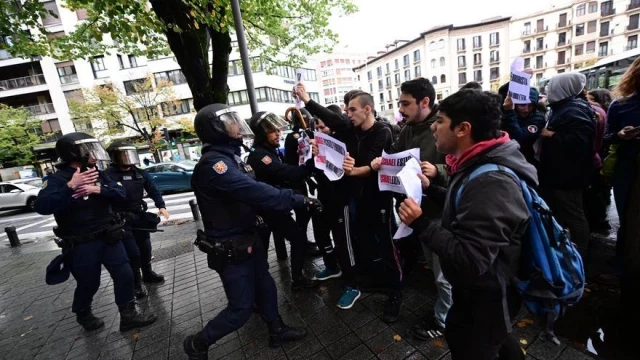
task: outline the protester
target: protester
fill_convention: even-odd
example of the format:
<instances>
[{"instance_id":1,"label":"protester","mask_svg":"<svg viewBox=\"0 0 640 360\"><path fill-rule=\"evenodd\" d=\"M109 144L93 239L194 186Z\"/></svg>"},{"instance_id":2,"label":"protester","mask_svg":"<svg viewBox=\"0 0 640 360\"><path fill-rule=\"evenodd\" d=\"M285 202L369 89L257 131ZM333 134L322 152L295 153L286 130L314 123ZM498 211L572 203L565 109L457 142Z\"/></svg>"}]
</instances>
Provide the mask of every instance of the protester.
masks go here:
<instances>
[{"instance_id":1,"label":"protester","mask_svg":"<svg viewBox=\"0 0 640 360\"><path fill-rule=\"evenodd\" d=\"M520 150L523 154L529 163L535 164L534 151L534 143L538 140L540 133L545 126L546 122L544 115L537 110L537 106L539 99L539 94L537 88L531 87L529 94L530 104L515 104L510 96L506 96L503 106L502 124L501 128L509 134L510 138L516 141L520 144Z\"/></svg>"}]
</instances>

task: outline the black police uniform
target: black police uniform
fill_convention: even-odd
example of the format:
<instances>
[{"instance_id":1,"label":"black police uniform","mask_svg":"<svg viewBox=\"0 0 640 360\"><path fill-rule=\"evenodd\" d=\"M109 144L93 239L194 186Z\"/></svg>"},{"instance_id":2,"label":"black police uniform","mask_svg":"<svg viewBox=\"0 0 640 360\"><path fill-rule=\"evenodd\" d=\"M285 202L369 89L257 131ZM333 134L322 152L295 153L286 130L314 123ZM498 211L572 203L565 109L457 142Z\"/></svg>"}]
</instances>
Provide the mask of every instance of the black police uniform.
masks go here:
<instances>
[{"instance_id":1,"label":"black police uniform","mask_svg":"<svg viewBox=\"0 0 640 360\"><path fill-rule=\"evenodd\" d=\"M277 289L268 269L267 258L261 247L256 228L257 210L288 211L295 207L303 207L308 201L305 197L287 189L278 190L266 184L255 181L251 167L243 163L240 157L241 139L230 139L221 116L235 116L226 105L214 104L201 109L197 115L194 124L199 137L205 143L201 158L192 175L192 186L199 205L205 232L199 234L196 243L207 254L209 266L215 269L220 276L228 299L228 305L197 334L189 336L184 340L184 350L190 359L207 359L208 346L244 325L251 315L256 303L263 319L268 323L270 335L270 346L275 347L286 341L300 339L306 335L306 330L287 327L280 318L277 303ZM247 250L252 245L252 252Z\"/></svg>"},{"instance_id":2,"label":"black police uniform","mask_svg":"<svg viewBox=\"0 0 640 360\"><path fill-rule=\"evenodd\" d=\"M162 282L164 278L154 273L151 268L152 249L149 231L141 230L132 230L128 228L154 230L159 220L155 214L147 213L147 204L143 199L145 190L153 201L158 209L166 207L160 192L146 171L133 165L126 171L122 171L117 165L113 164L105 171L109 176L126 190L126 198L114 203L114 210L121 214L128 220L129 226L125 227L126 232L123 241L132 264L136 285L140 282L140 272L142 268L142 278L146 282ZM137 286L137 291L142 290L141 286Z\"/></svg>"}]
</instances>

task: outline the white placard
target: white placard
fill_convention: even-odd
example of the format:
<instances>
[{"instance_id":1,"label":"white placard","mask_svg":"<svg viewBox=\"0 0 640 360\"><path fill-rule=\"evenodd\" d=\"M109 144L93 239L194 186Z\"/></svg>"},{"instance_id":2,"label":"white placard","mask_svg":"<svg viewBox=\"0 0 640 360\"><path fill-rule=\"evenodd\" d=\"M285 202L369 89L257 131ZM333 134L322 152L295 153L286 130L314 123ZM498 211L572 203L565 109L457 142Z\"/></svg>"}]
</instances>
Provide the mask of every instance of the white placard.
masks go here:
<instances>
[{"instance_id":1,"label":"white placard","mask_svg":"<svg viewBox=\"0 0 640 360\"><path fill-rule=\"evenodd\" d=\"M304 70L302 69L297 69L296 72L296 86L297 84L298 83L303 83L304 75ZM300 109L304 107L305 107L304 103L300 98L296 96L296 108ZM294 87L294 95L295 93L295 85Z\"/></svg>"},{"instance_id":2,"label":"white placard","mask_svg":"<svg viewBox=\"0 0 640 360\"><path fill-rule=\"evenodd\" d=\"M299 161L299 165L304 165L308 160L312 158L311 140L309 136L303 131L299 134L302 135L298 139L298 147Z\"/></svg>"},{"instance_id":3,"label":"white placard","mask_svg":"<svg viewBox=\"0 0 640 360\"><path fill-rule=\"evenodd\" d=\"M332 137L319 132L315 132L314 135L318 149L318 154L314 157L315 167L318 169L322 170L330 181L335 181L341 179L344 174L343 165L345 156L347 151L344 143L339 141Z\"/></svg>"},{"instance_id":4,"label":"white placard","mask_svg":"<svg viewBox=\"0 0 640 360\"><path fill-rule=\"evenodd\" d=\"M419 163L420 159L420 148L414 148L412 149L393 154L388 154L383 151L381 158L382 158L381 167L378 173L378 183L380 191L392 191L398 193L405 193L396 175L400 172L410 159L415 158Z\"/></svg>"},{"instance_id":5,"label":"white placard","mask_svg":"<svg viewBox=\"0 0 640 360\"><path fill-rule=\"evenodd\" d=\"M421 205L422 193L422 184L418 175L421 171L420 164L415 158L411 158L397 175L406 196L415 200L418 205ZM401 223L393 239L400 239L409 236L413 231L410 227L403 223Z\"/></svg>"},{"instance_id":6,"label":"white placard","mask_svg":"<svg viewBox=\"0 0 640 360\"><path fill-rule=\"evenodd\" d=\"M509 86L509 94L510 95L514 104L529 104L530 102L529 96L530 92L530 84L531 74L525 73L522 68L524 67L524 60L520 58L516 58L511 66L511 70Z\"/></svg>"}]
</instances>

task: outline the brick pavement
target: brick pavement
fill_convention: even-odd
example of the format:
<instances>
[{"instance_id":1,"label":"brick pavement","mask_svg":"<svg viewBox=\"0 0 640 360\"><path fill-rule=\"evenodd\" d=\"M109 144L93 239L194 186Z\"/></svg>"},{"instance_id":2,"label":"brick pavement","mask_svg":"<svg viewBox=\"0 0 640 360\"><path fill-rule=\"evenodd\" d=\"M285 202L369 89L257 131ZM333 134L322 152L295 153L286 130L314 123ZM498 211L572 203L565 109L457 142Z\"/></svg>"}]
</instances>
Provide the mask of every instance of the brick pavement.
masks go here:
<instances>
[{"instance_id":1,"label":"brick pavement","mask_svg":"<svg viewBox=\"0 0 640 360\"><path fill-rule=\"evenodd\" d=\"M191 243L197 224L190 222L184 224L163 227L167 232L153 234L155 270L166 276L166 283L149 287L149 297L141 301L141 309L158 315L158 321L151 326L122 333L118 331L119 319L113 296L113 288L107 272L103 271L100 289L94 300L94 313L105 320L106 327L92 332L82 331L70 309L75 283L72 279L58 286L47 286L44 282L44 268L58 251L52 241L46 239L24 245L19 249L0 248L0 359L183 359L182 340L186 335L200 330L204 324L227 304L219 276L207 267L205 255L192 247ZM325 283L317 289L293 293L290 289L289 262L277 262L274 249L269 249L270 270L278 287L279 309L287 324L306 327L310 332L305 340L274 349L268 348L267 329L258 315L254 315L244 327L221 340L209 350L211 359L437 359L450 359L445 339L417 342L406 333L412 324L432 308L436 294L431 273L423 269L416 270L407 277L404 306L399 321L389 327L380 320L384 295L365 293L351 310L340 310L335 305L341 292L339 279ZM587 354L565 344L557 346L538 338L540 331L537 321L530 325L524 312L515 331L527 352L527 359L547 360L556 359L592 359ZM319 259L306 265L310 272L322 263ZM400 341L393 340L395 335L400 335Z\"/></svg>"}]
</instances>

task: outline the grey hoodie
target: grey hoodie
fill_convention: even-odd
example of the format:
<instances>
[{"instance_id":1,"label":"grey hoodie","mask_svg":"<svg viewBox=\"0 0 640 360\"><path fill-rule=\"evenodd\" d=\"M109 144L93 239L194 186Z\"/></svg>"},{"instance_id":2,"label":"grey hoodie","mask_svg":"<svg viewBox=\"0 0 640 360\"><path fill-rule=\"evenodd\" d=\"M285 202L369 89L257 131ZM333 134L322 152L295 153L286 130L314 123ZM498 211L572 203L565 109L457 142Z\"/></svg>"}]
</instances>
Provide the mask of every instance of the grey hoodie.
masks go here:
<instances>
[{"instance_id":1,"label":"grey hoodie","mask_svg":"<svg viewBox=\"0 0 640 360\"><path fill-rule=\"evenodd\" d=\"M551 78L547 86L547 99L550 105L568 98L574 97L582 92L586 84L586 76L580 73L562 73Z\"/></svg>"}]
</instances>

